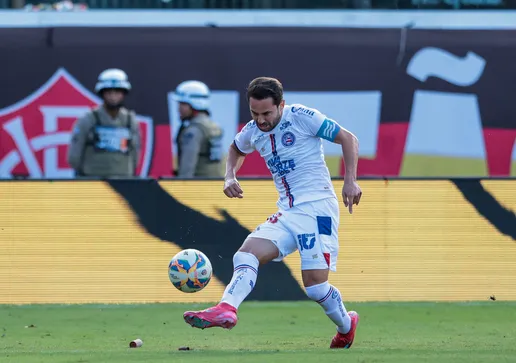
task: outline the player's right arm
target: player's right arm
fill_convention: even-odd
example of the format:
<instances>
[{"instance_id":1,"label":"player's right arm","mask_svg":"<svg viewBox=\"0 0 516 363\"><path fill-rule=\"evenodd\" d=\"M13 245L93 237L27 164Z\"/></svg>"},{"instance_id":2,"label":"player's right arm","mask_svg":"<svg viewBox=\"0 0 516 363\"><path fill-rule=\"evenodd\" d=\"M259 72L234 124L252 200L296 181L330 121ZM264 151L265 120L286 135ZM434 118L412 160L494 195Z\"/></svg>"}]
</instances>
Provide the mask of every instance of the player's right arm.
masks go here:
<instances>
[{"instance_id":1,"label":"player's right arm","mask_svg":"<svg viewBox=\"0 0 516 363\"><path fill-rule=\"evenodd\" d=\"M91 120L88 114L77 120L74 126L70 143L68 150L67 156L67 160L69 164L79 175L82 171L83 156L89 131L91 126Z\"/></svg>"},{"instance_id":2,"label":"player's right arm","mask_svg":"<svg viewBox=\"0 0 516 363\"><path fill-rule=\"evenodd\" d=\"M251 136L254 124L252 120L237 134L229 149L228 157L226 163L226 168L224 190L225 195L231 198L243 198L243 191L239 183L236 178L236 174L241 167L244 161L246 155L254 151L254 148L251 142Z\"/></svg>"}]
</instances>

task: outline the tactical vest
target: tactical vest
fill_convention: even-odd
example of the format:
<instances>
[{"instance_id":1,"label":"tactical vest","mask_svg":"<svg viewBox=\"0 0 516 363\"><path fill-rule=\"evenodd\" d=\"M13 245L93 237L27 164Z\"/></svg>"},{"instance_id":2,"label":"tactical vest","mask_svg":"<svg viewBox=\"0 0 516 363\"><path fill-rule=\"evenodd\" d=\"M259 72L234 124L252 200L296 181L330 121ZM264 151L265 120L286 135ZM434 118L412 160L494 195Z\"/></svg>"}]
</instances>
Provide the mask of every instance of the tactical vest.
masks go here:
<instances>
[{"instance_id":1,"label":"tactical vest","mask_svg":"<svg viewBox=\"0 0 516 363\"><path fill-rule=\"evenodd\" d=\"M213 125L208 125L203 122L195 122L193 125L191 124L187 126L181 124L181 126L176 139L178 150L178 157L181 158L181 152L182 154L180 139L183 133L187 128L192 127L199 127L203 133L205 139L208 143L208 148L201 148L200 157L206 158L209 162L214 163L218 163L222 160L224 151L223 148L223 131L217 126Z\"/></svg>"},{"instance_id":2,"label":"tactical vest","mask_svg":"<svg viewBox=\"0 0 516 363\"><path fill-rule=\"evenodd\" d=\"M93 114L95 119L95 123L92 129L88 144L92 146L96 152L110 152L126 154L131 150L132 144L132 138L131 125L134 121L131 116L133 114L129 111L125 123L125 127L110 126L102 125L98 111L99 110L93 110Z\"/></svg>"},{"instance_id":3,"label":"tactical vest","mask_svg":"<svg viewBox=\"0 0 516 363\"><path fill-rule=\"evenodd\" d=\"M196 125L200 126L205 136L208 141L208 148L207 152L201 152L200 156L206 157L210 162L214 163L221 162L223 155L223 146L222 144L223 132L220 128L213 126L209 126L203 123L196 123Z\"/></svg>"}]
</instances>

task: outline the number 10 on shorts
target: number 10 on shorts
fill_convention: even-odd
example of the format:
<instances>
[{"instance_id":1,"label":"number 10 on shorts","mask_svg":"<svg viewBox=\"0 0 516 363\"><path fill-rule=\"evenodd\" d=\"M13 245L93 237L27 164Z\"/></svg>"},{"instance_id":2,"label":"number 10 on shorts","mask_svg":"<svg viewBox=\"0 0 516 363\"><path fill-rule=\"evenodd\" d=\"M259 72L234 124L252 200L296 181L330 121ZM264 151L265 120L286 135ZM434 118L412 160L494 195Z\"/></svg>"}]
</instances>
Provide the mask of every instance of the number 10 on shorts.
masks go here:
<instances>
[{"instance_id":1,"label":"number 10 on shorts","mask_svg":"<svg viewBox=\"0 0 516 363\"><path fill-rule=\"evenodd\" d=\"M315 233L312 233L308 234L303 234L297 235L298 242L300 251L313 249L312 248L314 247L316 238L315 237Z\"/></svg>"}]
</instances>

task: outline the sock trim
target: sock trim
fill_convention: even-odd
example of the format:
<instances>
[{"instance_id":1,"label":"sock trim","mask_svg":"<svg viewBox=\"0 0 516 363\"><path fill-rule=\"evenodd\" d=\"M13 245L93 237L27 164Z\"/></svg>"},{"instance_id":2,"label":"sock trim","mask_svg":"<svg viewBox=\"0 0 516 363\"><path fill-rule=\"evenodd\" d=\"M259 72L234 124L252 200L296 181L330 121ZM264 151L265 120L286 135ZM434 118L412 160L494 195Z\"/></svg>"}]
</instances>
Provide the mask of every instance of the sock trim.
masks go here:
<instances>
[{"instance_id":1,"label":"sock trim","mask_svg":"<svg viewBox=\"0 0 516 363\"><path fill-rule=\"evenodd\" d=\"M246 264L243 264L239 265L234 268L234 272L235 272L242 269L249 269L255 273L255 274L259 274L258 273L257 269L250 265Z\"/></svg>"},{"instance_id":2,"label":"sock trim","mask_svg":"<svg viewBox=\"0 0 516 363\"><path fill-rule=\"evenodd\" d=\"M327 300L332 294L334 290L333 286L331 286L327 294L322 298L316 301L319 304L321 304Z\"/></svg>"}]
</instances>

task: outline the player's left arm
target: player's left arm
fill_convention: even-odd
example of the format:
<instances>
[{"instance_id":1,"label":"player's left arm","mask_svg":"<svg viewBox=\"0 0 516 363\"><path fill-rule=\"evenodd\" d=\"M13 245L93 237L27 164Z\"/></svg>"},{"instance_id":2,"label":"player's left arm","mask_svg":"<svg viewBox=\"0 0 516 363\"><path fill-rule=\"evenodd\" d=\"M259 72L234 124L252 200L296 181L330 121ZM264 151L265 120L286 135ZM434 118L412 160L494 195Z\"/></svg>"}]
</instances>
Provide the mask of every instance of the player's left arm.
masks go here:
<instances>
[{"instance_id":1,"label":"player's left arm","mask_svg":"<svg viewBox=\"0 0 516 363\"><path fill-rule=\"evenodd\" d=\"M333 141L333 142L341 145L342 149L343 156L345 164L345 180L356 181L357 175L357 171L359 148L359 142L357 137L349 131L339 126L340 127Z\"/></svg>"},{"instance_id":2,"label":"player's left arm","mask_svg":"<svg viewBox=\"0 0 516 363\"><path fill-rule=\"evenodd\" d=\"M316 126L319 126L316 136L337 144L341 144L345 167L345 182L354 183L357 177L357 170L359 150L359 142L357 137L352 133L344 128L335 121L321 114L314 116L314 122ZM324 116L324 120L318 122L317 118L322 119Z\"/></svg>"},{"instance_id":3,"label":"player's left arm","mask_svg":"<svg viewBox=\"0 0 516 363\"><path fill-rule=\"evenodd\" d=\"M335 121L315 109L304 108L311 112L297 112L297 117L301 123L309 133L309 134L326 140L341 145L345 166L345 175L342 193L345 206L349 208L349 212L352 213L352 208L353 204L358 205L362 192L356 181L359 150L359 142L357 137L349 131L344 128Z\"/></svg>"},{"instance_id":4,"label":"player's left arm","mask_svg":"<svg viewBox=\"0 0 516 363\"><path fill-rule=\"evenodd\" d=\"M349 208L349 212L352 213L352 207L354 204L358 205L362 194L362 192L356 181L357 177L357 169L359 154L359 142L357 137L352 133L339 125L335 137L331 141L341 145L344 160L345 168L344 186L342 192L343 199L345 206Z\"/></svg>"},{"instance_id":5,"label":"player's left arm","mask_svg":"<svg viewBox=\"0 0 516 363\"><path fill-rule=\"evenodd\" d=\"M357 176L358 153L359 143L357 137L334 120L328 117L316 109L303 106L294 114L294 116L299 125L306 130L310 136L314 136L341 145L345 163L346 170L345 179L351 181L355 181ZM306 110L309 112L303 112L300 110Z\"/></svg>"}]
</instances>

